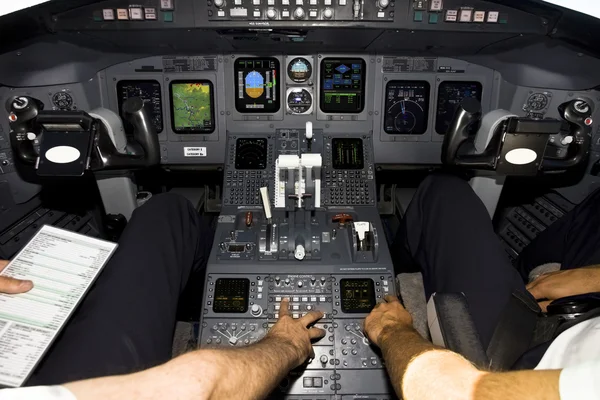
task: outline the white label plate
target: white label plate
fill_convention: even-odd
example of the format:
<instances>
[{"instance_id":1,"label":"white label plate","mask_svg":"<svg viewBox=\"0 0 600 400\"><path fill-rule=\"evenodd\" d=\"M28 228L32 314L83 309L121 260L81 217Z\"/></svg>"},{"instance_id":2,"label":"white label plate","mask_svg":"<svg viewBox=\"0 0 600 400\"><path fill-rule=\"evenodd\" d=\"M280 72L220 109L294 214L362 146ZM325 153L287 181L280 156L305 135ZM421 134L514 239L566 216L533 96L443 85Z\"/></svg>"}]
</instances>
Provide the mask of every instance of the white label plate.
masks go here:
<instances>
[{"instance_id":1,"label":"white label plate","mask_svg":"<svg viewBox=\"0 0 600 400\"><path fill-rule=\"evenodd\" d=\"M206 157L207 155L207 148L205 147L184 147L184 156L187 157Z\"/></svg>"}]
</instances>

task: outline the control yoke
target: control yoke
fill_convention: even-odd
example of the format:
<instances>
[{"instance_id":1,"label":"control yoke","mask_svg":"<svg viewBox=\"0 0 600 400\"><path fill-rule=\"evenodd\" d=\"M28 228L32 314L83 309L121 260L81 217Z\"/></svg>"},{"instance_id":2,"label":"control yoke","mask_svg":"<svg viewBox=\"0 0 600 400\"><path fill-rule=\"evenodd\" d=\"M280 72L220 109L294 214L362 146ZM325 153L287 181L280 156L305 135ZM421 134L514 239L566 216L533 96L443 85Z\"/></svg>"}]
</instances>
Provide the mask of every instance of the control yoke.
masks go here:
<instances>
[{"instance_id":1,"label":"control yoke","mask_svg":"<svg viewBox=\"0 0 600 400\"><path fill-rule=\"evenodd\" d=\"M592 110L589 104L583 100L575 100L562 104L558 110L564 122L556 119L548 119L540 120L528 118L521 118L505 110L495 110L481 117L481 105L475 98L466 98L461 103L445 136L442 149L442 163L446 165L474 169L495 171L500 175L535 175L539 172L563 171L579 164L588 157L591 140ZM567 157L559 159L544 156L550 135L555 135L565 133L561 143L569 145ZM479 128L475 137L469 134L478 123Z\"/></svg>"},{"instance_id":2,"label":"control yoke","mask_svg":"<svg viewBox=\"0 0 600 400\"><path fill-rule=\"evenodd\" d=\"M6 107L9 114L11 147L17 162L24 168L35 169L38 176L82 176L87 170L94 171L146 168L158 164L160 160L160 154L158 138L143 100L138 97L131 98L125 101L122 108L125 119L134 126L133 143L126 143L122 121L114 112L104 109L99 109L89 114L83 111L65 111L43 110L43 103L35 98L19 95L8 100Z\"/></svg>"}]
</instances>

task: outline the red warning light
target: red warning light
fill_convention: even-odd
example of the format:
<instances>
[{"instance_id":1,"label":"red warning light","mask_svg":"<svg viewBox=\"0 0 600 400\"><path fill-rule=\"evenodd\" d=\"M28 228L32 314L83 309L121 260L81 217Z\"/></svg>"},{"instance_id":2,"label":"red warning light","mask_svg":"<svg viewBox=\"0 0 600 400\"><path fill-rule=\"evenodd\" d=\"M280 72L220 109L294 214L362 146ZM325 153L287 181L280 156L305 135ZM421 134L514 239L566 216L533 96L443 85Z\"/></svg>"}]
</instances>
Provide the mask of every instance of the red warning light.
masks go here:
<instances>
[{"instance_id":1,"label":"red warning light","mask_svg":"<svg viewBox=\"0 0 600 400\"><path fill-rule=\"evenodd\" d=\"M589 117L585 119L585 123L587 126L591 126L593 122L593 119L590 117Z\"/></svg>"},{"instance_id":2,"label":"red warning light","mask_svg":"<svg viewBox=\"0 0 600 400\"><path fill-rule=\"evenodd\" d=\"M9 115L9 119L12 123L13 122L17 121L17 117L14 113L10 113Z\"/></svg>"}]
</instances>

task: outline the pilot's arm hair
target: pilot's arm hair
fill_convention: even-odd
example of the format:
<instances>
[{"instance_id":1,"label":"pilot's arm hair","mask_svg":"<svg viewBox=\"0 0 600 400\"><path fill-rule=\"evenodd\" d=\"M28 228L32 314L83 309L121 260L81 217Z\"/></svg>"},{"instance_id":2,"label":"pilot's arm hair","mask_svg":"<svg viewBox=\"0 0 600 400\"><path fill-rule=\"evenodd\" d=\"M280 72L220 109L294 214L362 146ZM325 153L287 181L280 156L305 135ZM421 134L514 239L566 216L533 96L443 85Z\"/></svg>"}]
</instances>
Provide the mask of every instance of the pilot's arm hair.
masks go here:
<instances>
[{"instance_id":1,"label":"pilot's arm hair","mask_svg":"<svg viewBox=\"0 0 600 400\"><path fill-rule=\"evenodd\" d=\"M245 399L252 400L265 398L287 374L292 369L304 363L308 357L315 357L310 340L325 336L324 330L309 327L322 317L322 313L313 311L298 319L292 319L288 312L288 299L281 302L280 318L263 340L247 347L215 350L206 349L198 350L176 358L165 364L145 371L128 375L100 378L70 383L63 385L76 396L77 400L148 399Z\"/></svg>"},{"instance_id":2,"label":"pilot's arm hair","mask_svg":"<svg viewBox=\"0 0 600 400\"><path fill-rule=\"evenodd\" d=\"M386 302L377 305L365 321L365 330L371 341L381 348L382 352L391 381L398 396L406 400L416 399L475 400L483 399L490 400L518 399L522 398L530 400L541 399L549 400L560 399L559 384L561 370L537 370L496 373L481 371L464 358L458 354L438 347L423 339L412 327L412 319L395 296L386 296Z\"/></svg>"}]
</instances>

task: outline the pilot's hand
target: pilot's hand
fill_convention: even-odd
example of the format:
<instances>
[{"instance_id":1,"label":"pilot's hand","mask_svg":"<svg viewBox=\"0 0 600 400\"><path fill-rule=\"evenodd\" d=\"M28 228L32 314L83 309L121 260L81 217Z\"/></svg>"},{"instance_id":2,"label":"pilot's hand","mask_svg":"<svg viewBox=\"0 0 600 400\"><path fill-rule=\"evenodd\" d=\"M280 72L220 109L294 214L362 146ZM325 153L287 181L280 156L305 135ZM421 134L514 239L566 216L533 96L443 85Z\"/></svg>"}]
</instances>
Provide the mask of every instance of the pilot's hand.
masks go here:
<instances>
[{"instance_id":1,"label":"pilot's hand","mask_svg":"<svg viewBox=\"0 0 600 400\"><path fill-rule=\"evenodd\" d=\"M402 305L396 296L386 295L385 302L377 304L371 312L366 318L364 324L364 329L371 342L380 347L386 335L391 332L397 329L413 329L412 318Z\"/></svg>"},{"instance_id":2,"label":"pilot's hand","mask_svg":"<svg viewBox=\"0 0 600 400\"><path fill-rule=\"evenodd\" d=\"M27 292L33 288L33 283L28 280L21 280L15 279L10 277L0 276L0 293L13 294L17 294ZM5 260L0 260L0 273L7 266L9 262Z\"/></svg>"},{"instance_id":3,"label":"pilot's hand","mask_svg":"<svg viewBox=\"0 0 600 400\"><path fill-rule=\"evenodd\" d=\"M540 307L546 313L548 304L554 300L570 296L596 292L600 292L600 266L598 266L559 271L543 274L526 286L528 291L533 295L536 300L545 300L539 302Z\"/></svg>"},{"instance_id":4,"label":"pilot's hand","mask_svg":"<svg viewBox=\"0 0 600 400\"><path fill-rule=\"evenodd\" d=\"M323 313L318 311L311 311L301 318L293 319L289 313L289 299L283 299L281 302L278 321L269 331L266 338L274 340L283 345L288 345L293 351L293 356L294 368L303 364L309 357L314 359L314 349L313 351L311 340L321 338L327 333L324 330L310 326L323 317Z\"/></svg>"}]
</instances>

